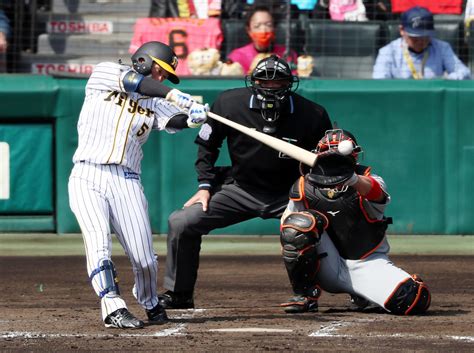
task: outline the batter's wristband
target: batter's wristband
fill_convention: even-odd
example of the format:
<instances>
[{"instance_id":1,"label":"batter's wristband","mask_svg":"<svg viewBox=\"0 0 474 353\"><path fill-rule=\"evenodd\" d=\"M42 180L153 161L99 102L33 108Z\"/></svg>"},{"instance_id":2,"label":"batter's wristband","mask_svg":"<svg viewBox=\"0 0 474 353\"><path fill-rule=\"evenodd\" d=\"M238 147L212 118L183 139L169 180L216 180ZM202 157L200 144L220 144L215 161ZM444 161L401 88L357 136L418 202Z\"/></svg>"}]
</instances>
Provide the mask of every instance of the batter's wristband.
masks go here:
<instances>
[{"instance_id":1,"label":"batter's wristband","mask_svg":"<svg viewBox=\"0 0 474 353\"><path fill-rule=\"evenodd\" d=\"M204 184L199 184L198 189L201 190L210 190L212 188L211 184L207 183L202 183Z\"/></svg>"},{"instance_id":2,"label":"batter's wristband","mask_svg":"<svg viewBox=\"0 0 474 353\"><path fill-rule=\"evenodd\" d=\"M365 197L368 200L375 200L379 199L383 192L381 187L380 185L373 177L369 176L368 177L371 182L371 188L370 190Z\"/></svg>"}]
</instances>

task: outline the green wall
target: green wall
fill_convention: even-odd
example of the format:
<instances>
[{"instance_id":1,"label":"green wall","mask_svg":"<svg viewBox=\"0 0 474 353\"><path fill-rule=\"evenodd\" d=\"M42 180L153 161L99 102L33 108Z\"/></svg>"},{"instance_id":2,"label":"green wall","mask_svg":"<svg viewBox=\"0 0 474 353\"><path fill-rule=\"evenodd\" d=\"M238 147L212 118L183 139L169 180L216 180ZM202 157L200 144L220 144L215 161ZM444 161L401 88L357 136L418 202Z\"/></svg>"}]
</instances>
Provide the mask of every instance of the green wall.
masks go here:
<instances>
[{"instance_id":1,"label":"green wall","mask_svg":"<svg viewBox=\"0 0 474 353\"><path fill-rule=\"evenodd\" d=\"M474 129L474 115L472 108L474 97L474 81L377 81L309 80L301 82L298 92L326 107L332 120L342 127L353 131L364 150L362 163L371 165L374 171L385 178L393 200L386 213L393 217L394 223L389 229L390 233L413 234L474 234L474 221L470 208L474 203L474 188L470 185L474 178L474 143L471 136ZM39 214L23 215L23 223L16 218L8 217L0 199L0 230L53 230L59 233L80 232L68 205L67 181L72 165L71 159L77 144L76 125L84 94L85 80L63 79L42 76L2 75L0 79L0 131L8 124L48 121L53 124L53 159L47 168L53 168L53 227L25 225ZM179 208L195 191L197 185L193 166L196 150L193 140L198 131L187 130L173 136L154 132L144 148L143 172L142 179L149 202L153 231L165 234L167 217L174 209ZM224 89L243 86L243 80L217 80L183 80L178 89L203 97L204 102L212 103L218 93ZM246 234L275 234L278 230L278 222L257 219L213 233ZM221 163L229 161L224 154Z\"/></svg>"}]
</instances>

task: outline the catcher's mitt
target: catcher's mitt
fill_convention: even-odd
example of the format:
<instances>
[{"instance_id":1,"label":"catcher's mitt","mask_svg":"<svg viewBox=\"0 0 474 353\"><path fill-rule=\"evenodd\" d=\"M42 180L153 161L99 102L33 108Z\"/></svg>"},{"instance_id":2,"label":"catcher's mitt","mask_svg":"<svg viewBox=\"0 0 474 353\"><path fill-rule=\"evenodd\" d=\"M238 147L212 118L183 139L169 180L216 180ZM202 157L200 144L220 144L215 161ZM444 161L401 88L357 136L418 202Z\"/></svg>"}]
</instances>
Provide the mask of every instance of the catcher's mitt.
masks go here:
<instances>
[{"instance_id":1,"label":"catcher's mitt","mask_svg":"<svg viewBox=\"0 0 474 353\"><path fill-rule=\"evenodd\" d=\"M318 159L316 164L308 175L308 181L315 186L323 188L333 188L343 183L351 178L355 171L356 165L356 160L351 156L345 156L334 152L336 153L326 154Z\"/></svg>"}]
</instances>

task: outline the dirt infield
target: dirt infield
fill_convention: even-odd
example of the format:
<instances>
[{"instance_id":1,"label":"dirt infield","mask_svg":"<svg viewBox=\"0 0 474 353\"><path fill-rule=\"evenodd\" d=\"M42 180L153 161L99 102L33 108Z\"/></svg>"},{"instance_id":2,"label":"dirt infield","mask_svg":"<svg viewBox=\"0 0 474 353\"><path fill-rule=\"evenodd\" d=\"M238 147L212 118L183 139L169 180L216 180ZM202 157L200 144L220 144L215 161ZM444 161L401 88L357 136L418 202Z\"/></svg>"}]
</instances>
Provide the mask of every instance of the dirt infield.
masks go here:
<instances>
[{"instance_id":1,"label":"dirt infield","mask_svg":"<svg viewBox=\"0 0 474 353\"><path fill-rule=\"evenodd\" d=\"M391 256L395 263L410 272L419 273L428 284L433 294L432 305L428 315L417 317L400 317L372 312L357 312L349 309L348 296L324 293L320 301L320 312L311 314L287 315L277 305L288 298L290 290L285 270L280 258L275 256L202 256L195 299L197 310L169 310L171 323L161 326L148 326L141 330L123 330L105 329L100 320L99 302L87 281L84 256L66 257L0 257L0 267L2 284L0 294L0 352L77 352L96 351L113 352L190 351L197 352L251 351L390 351L474 352L474 256ZM130 266L126 257L116 257L121 289L131 311L144 319L145 313L136 303L131 295L132 279Z\"/></svg>"}]
</instances>

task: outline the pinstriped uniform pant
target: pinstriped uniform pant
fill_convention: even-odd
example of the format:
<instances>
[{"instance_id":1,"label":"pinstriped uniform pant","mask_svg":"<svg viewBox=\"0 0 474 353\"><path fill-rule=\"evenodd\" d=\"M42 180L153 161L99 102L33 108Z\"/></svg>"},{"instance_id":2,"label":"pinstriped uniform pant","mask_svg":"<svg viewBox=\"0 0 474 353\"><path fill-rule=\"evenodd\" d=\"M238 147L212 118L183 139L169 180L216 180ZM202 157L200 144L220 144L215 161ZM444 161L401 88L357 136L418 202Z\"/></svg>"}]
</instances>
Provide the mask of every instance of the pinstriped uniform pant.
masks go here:
<instances>
[{"instance_id":1,"label":"pinstriped uniform pant","mask_svg":"<svg viewBox=\"0 0 474 353\"><path fill-rule=\"evenodd\" d=\"M146 309L151 309L158 304L157 289L157 274L158 264L153 249L151 228L148 213L148 206L138 174L125 167L118 165L98 165L86 162L81 162L75 164L70 176L68 185L70 206L80 226L84 240L87 263L87 270L89 275L99 267L99 262L105 259L111 259L111 228L115 231L117 238L130 260L134 274L138 302ZM117 309L126 307L124 300L119 296L112 294L107 294L101 299L102 315L103 320L109 314ZM92 279L92 285L97 295L105 289L101 277L98 273Z\"/></svg>"}]
</instances>

